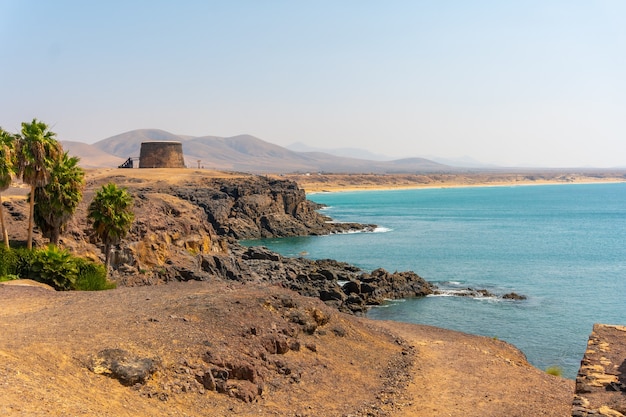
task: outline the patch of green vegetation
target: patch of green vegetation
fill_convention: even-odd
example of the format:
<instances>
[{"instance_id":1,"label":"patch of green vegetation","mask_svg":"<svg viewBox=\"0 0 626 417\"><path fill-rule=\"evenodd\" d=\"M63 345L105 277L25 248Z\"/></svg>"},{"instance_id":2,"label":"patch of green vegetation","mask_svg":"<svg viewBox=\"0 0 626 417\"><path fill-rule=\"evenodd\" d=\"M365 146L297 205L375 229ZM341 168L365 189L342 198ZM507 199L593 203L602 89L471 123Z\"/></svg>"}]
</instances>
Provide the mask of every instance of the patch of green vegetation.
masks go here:
<instances>
[{"instance_id":1,"label":"patch of green vegetation","mask_svg":"<svg viewBox=\"0 0 626 417\"><path fill-rule=\"evenodd\" d=\"M546 372L547 374L556 376L561 377L563 373L563 369L561 367L557 366L549 366L546 370Z\"/></svg>"},{"instance_id":2,"label":"patch of green vegetation","mask_svg":"<svg viewBox=\"0 0 626 417\"><path fill-rule=\"evenodd\" d=\"M78 290L87 291L114 289L116 284L107 280L107 271L104 265L82 258L71 255L67 250L59 248L50 244L46 249L30 250L22 248L18 249L0 249L0 281L4 281L22 278L28 278L49 285L58 290Z\"/></svg>"},{"instance_id":3,"label":"patch of green vegetation","mask_svg":"<svg viewBox=\"0 0 626 417\"><path fill-rule=\"evenodd\" d=\"M15 266L17 262L17 256L13 250L5 248L4 246L0 246L0 278L9 275L15 275Z\"/></svg>"},{"instance_id":4,"label":"patch of green vegetation","mask_svg":"<svg viewBox=\"0 0 626 417\"><path fill-rule=\"evenodd\" d=\"M51 244L45 249L37 250L31 268L31 272L36 280L49 285L58 290L69 290L74 288L78 272L75 260L67 250L61 249Z\"/></svg>"},{"instance_id":5,"label":"patch of green vegetation","mask_svg":"<svg viewBox=\"0 0 626 417\"><path fill-rule=\"evenodd\" d=\"M76 262L78 270L78 275L75 284L75 289L83 291L92 291L112 289L116 287L115 282L108 281L106 268L103 264L91 262L91 261L81 258L76 258Z\"/></svg>"},{"instance_id":6,"label":"patch of green vegetation","mask_svg":"<svg viewBox=\"0 0 626 417\"><path fill-rule=\"evenodd\" d=\"M6 275L0 276L0 282L5 282L19 279L19 276L11 274Z\"/></svg>"}]
</instances>

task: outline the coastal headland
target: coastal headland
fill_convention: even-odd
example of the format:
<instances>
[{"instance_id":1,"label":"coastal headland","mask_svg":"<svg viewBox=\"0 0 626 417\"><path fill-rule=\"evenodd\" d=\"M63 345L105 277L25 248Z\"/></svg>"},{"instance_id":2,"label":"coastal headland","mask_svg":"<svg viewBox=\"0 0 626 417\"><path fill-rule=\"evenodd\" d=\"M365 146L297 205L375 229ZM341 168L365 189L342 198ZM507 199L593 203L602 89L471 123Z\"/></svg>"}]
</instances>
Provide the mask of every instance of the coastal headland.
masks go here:
<instances>
[{"instance_id":1,"label":"coastal headland","mask_svg":"<svg viewBox=\"0 0 626 417\"><path fill-rule=\"evenodd\" d=\"M97 187L111 181L127 188L134 198L136 219L129 236L114 250L112 276L119 288L100 292L58 292L17 282L0 286L2 334L0 352L2 359L0 411L3 415L194 415L406 416L571 416L574 383L532 367L518 349L502 341L424 326L367 320L359 315L384 299L427 295L433 288L413 272L364 271L334 260L288 259L262 248L245 248L236 241L245 238L323 234L374 227L370 225L328 223L304 193L359 188L359 177L335 177L322 185L318 174L274 177L185 169L108 169L88 171L84 201L62 238L62 245L78 255L102 259L101 247L89 237L85 209ZM3 193L12 244L25 240L26 188L18 185ZM362 176L362 187L387 188L421 185L402 178ZM624 181L617 173L600 177L562 174L554 179L541 178L537 183L556 182ZM507 181L454 180L433 177L426 186L497 185ZM119 362L144 373L133 374ZM36 244L45 245L45 239L37 235Z\"/></svg>"}]
</instances>

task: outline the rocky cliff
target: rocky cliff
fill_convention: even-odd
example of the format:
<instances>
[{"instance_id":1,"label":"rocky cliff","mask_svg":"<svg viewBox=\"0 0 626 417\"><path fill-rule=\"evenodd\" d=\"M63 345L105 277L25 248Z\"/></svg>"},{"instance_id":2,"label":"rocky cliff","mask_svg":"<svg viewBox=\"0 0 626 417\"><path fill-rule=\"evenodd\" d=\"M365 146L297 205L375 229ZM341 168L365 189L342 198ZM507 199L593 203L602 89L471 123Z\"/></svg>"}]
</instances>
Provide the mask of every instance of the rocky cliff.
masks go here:
<instances>
[{"instance_id":1,"label":"rocky cliff","mask_svg":"<svg viewBox=\"0 0 626 417\"><path fill-rule=\"evenodd\" d=\"M135 221L128 237L114 249L111 257L114 277L119 284L127 286L156 284L171 281L206 280L220 278L245 282L268 282L297 291L301 294L318 298L340 310L358 313L364 312L368 305L380 304L386 298L397 298L430 294L433 290L430 284L412 272L390 273L381 269L368 273L348 264L331 260L314 260L303 258L287 258L260 247L247 248L240 245L238 239L330 234L351 231L372 231L376 226L351 223L337 223L318 212L319 206L306 199L306 194L292 181L271 179L260 176L243 176L224 178L187 175L184 180L159 181L149 178L136 178L136 170L118 170L122 175L108 176L89 180L85 199L61 242L78 253L103 257L87 232L86 208L94 192L101 184L112 181L127 188L135 199Z\"/></svg>"},{"instance_id":2,"label":"rocky cliff","mask_svg":"<svg viewBox=\"0 0 626 417\"><path fill-rule=\"evenodd\" d=\"M201 207L205 212L208 220L219 235L233 237L237 239L246 239L310 235L319 235L356 230L370 230L375 226L350 223L332 223L331 219L317 212L318 205L306 199L305 191L299 188L295 182L286 180L277 180L259 176L227 180L221 179L207 179L198 186L180 187L171 187L167 192L172 195Z\"/></svg>"}]
</instances>

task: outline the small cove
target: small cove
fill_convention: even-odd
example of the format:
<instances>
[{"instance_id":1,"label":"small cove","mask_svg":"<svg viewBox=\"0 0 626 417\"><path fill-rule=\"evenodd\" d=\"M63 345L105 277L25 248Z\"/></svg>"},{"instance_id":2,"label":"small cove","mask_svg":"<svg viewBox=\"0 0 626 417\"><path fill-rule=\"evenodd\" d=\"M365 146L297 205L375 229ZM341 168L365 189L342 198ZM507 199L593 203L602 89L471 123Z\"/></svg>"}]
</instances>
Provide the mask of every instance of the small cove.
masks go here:
<instances>
[{"instance_id":1,"label":"small cove","mask_svg":"<svg viewBox=\"0 0 626 417\"><path fill-rule=\"evenodd\" d=\"M563 368L565 377L574 378L593 322L626 324L626 183L495 187L482 187L322 193L309 196L311 200L328 205L324 212L335 220L378 224L380 232L261 240L244 243L263 245L286 256L306 256L314 259L329 258L352 263L366 270L382 267L391 271L412 270L443 288L483 288L500 295L513 291L528 296L524 301L442 296L396 301L371 309L368 317L426 324L502 339L515 345L525 353L532 364L542 369L555 365Z\"/></svg>"}]
</instances>

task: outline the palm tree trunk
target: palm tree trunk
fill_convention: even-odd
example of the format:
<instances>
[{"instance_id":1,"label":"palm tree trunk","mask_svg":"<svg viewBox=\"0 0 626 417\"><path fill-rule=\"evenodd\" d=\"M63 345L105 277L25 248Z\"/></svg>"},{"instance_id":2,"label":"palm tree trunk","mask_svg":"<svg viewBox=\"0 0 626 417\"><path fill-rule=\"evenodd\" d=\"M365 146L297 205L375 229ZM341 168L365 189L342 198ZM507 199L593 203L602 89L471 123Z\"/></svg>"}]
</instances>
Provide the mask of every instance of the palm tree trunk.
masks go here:
<instances>
[{"instance_id":1,"label":"palm tree trunk","mask_svg":"<svg viewBox=\"0 0 626 417\"><path fill-rule=\"evenodd\" d=\"M4 214L1 196L0 194L0 221L2 232L3 238L5 245L6 248L9 249L9 243L8 232L5 226L4 218Z\"/></svg>"},{"instance_id":2,"label":"palm tree trunk","mask_svg":"<svg viewBox=\"0 0 626 417\"><path fill-rule=\"evenodd\" d=\"M108 271L110 255L111 244L107 243L105 245L105 266L107 269L107 273Z\"/></svg>"},{"instance_id":3,"label":"palm tree trunk","mask_svg":"<svg viewBox=\"0 0 626 417\"><path fill-rule=\"evenodd\" d=\"M30 212L28 226L27 249L30 250L32 249L32 242L33 228L34 206L35 202L34 197L34 187L31 187L30 198Z\"/></svg>"},{"instance_id":4,"label":"palm tree trunk","mask_svg":"<svg viewBox=\"0 0 626 417\"><path fill-rule=\"evenodd\" d=\"M57 247L60 239L60 228L55 227L54 226L50 232L50 243L56 245Z\"/></svg>"}]
</instances>

